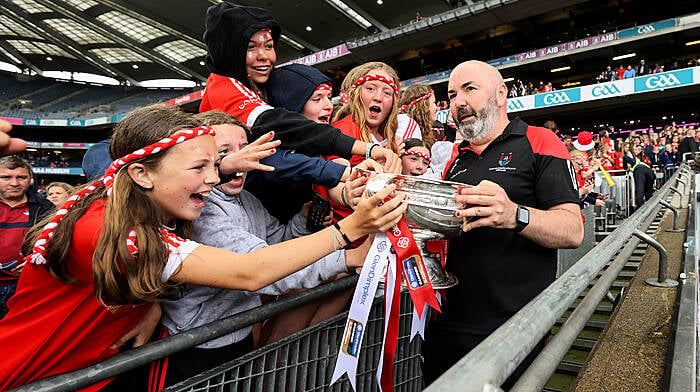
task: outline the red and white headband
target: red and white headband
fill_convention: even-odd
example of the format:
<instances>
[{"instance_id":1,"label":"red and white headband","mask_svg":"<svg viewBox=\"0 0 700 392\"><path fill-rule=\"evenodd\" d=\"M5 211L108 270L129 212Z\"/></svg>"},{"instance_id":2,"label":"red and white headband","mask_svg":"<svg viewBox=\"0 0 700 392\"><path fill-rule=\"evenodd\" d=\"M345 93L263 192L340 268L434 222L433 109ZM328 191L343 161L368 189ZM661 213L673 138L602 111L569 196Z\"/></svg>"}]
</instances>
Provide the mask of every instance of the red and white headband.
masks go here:
<instances>
[{"instance_id":1,"label":"red and white headband","mask_svg":"<svg viewBox=\"0 0 700 392\"><path fill-rule=\"evenodd\" d=\"M328 83L322 83L315 89L315 93L316 91L331 90L332 92L332 86Z\"/></svg>"},{"instance_id":2,"label":"red and white headband","mask_svg":"<svg viewBox=\"0 0 700 392\"><path fill-rule=\"evenodd\" d=\"M413 150L409 150L404 152L401 155L402 157L406 155L412 155L420 157L426 160L427 160L428 164L432 163L431 162L431 158L430 155L417 151Z\"/></svg>"},{"instance_id":3,"label":"red and white headband","mask_svg":"<svg viewBox=\"0 0 700 392\"><path fill-rule=\"evenodd\" d=\"M203 135L215 135L214 129L204 126L195 128L178 131L169 136L155 143L133 152L112 162L112 163L106 171L104 176L95 181L87 187L73 195L66 201L56 213L52 220L46 225L34 244L31 255L26 256L24 260L37 265L46 263L45 254L48 241L53 237L55 229L68 212L76 203L89 195L102 184L104 184L108 195L111 195L114 179L118 171L130 162L155 154L182 142ZM136 232L132 229L128 235L127 244L132 254L137 253L136 244Z\"/></svg>"},{"instance_id":4,"label":"red and white headband","mask_svg":"<svg viewBox=\"0 0 700 392\"><path fill-rule=\"evenodd\" d=\"M342 90L339 94L339 98L342 105L347 105L349 102L349 97L347 93L343 91Z\"/></svg>"},{"instance_id":5,"label":"red and white headband","mask_svg":"<svg viewBox=\"0 0 700 392\"><path fill-rule=\"evenodd\" d=\"M399 95L399 89L395 82L391 79L385 77L381 75L365 75L353 83L353 87L358 86L368 81L375 80L381 81L387 84L392 87L397 96Z\"/></svg>"},{"instance_id":6,"label":"red and white headband","mask_svg":"<svg viewBox=\"0 0 700 392\"><path fill-rule=\"evenodd\" d=\"M403 105L399 107L398 111L400 113L404 112L407 108L421 101L429 98L434 95L434 91L432 89L430 92L426 94L416 98L408 103Z\"/></svg>"}]
</instances>

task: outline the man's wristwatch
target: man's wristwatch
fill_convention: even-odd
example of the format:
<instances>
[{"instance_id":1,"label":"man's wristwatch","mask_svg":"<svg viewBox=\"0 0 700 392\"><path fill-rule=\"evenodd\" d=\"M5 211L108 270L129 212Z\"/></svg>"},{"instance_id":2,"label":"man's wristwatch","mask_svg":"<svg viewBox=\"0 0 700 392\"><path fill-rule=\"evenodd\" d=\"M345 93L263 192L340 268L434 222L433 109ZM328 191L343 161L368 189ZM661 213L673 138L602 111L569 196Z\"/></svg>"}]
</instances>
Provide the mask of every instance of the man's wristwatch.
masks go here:
<instances>
[{"instance_id":1,"label":"man's wristwatch","mask_svg":"<svg viewBox=\"0 0 700 392\"><path fill-rule=\"evenodd\" d=\"M521 205L518 205L516 213L516 227L512 230L516 232L520 232L529 224L530 218L530 213L529 209Z\"/></svg>"}]
</instances>

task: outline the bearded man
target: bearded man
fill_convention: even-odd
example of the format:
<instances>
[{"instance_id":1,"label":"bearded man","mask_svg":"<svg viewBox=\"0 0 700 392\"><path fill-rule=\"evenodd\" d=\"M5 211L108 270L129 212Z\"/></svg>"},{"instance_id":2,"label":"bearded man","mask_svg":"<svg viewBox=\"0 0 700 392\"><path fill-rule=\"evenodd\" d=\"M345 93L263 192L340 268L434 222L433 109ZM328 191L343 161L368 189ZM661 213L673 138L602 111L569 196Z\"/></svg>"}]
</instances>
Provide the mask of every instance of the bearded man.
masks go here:
<instances>
[{"instance_id":1,"label":"bearded man","mask_svg":"<svg viewBox=\"0 0 700 392\"><path fill-rule=\"evenodd\" d=\"M578 193L568 151L559 139L548 129L530 126L518 118L509 121L506 111L507 89L499 72L493 67L483 62L467 61L456 67L449 77L448 90L451 114L464 140L455 146L451 158L443 174L443 179L468 184L459 190L456 200L464 206L454 214L464 219L461 237L450 239L447 269L459 278L460 283L447 291L442 314L429 324L424 346L424 378L427 385L436 379L550 284L555 278L557 263L557 248L577 248L583 240L583 227L578 201ZM505 389L516 380L545 344L543 340L504 385Z\"/></svg>"}]
</instances>

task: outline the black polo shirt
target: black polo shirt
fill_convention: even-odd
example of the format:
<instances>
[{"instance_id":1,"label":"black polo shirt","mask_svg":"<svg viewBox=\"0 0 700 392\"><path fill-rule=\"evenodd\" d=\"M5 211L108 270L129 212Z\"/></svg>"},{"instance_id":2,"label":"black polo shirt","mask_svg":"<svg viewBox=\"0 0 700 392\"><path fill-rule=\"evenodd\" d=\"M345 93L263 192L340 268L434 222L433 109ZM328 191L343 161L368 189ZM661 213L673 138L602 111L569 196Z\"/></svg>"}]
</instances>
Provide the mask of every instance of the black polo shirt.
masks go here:
<instances>
[{"instance_id":1,"label":"black polo shirt","mask_svg":"<svg viewBox=\"0 0 700 392\"><path fill-rule=\"evenodd\" d=\"M556 249L547 249L520 235L509 230L491 228L477 228L450 240L447 264L447 269L459 278L459 285L447 290L447 299L442 315L438 317L435 327L460 332L488 335L555 280L557 257ZM475 153L466 141L455 147L452 160L445 171L445 179L475 185L482 180L489 180L499 184L513 202L543 210L564 203L578 203L578 193L573 176L569 153L561 141L548 129L529 126L520 119L516 117L495 140L480 154Z\"/></svg>"}]
</instances>

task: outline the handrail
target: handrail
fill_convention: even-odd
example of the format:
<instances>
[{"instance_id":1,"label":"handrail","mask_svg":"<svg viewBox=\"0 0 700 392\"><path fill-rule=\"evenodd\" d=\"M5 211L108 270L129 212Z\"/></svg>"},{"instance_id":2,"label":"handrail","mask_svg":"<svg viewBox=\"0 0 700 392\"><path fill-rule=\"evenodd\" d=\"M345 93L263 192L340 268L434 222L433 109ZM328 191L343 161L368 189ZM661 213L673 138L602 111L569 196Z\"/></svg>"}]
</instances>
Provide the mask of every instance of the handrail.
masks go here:
<instances>
[{"instance_id":1,"label":"handrail","mask_svg":"<svg viewBox=\"0 0 700 392\"><path fill-rule=\"evenodd\" d=\"M251 325L295 308L325 297L335 292L355 286L359 276L353 275L283 298L263 306L257 307L235 315L209 323L122 353L117 354L99 363L86 368L45 378L11 390L10 392L30 391L35 392L56 392L71 391L91 385L97 382L117 375L159 359Z\"/></svg>"},{"instance_id":2,"label":"handrail","mask_svg":"<svg viewBox=\"0 0 700 392\"><path fill-rule=\"evenodd\" d=\"M697 242L700 237L700 204L696 196L700 191L699 175L691 178L691 190L694 194L690 198L690 206L688 214L686 241L684 245L684 261L679 280L676 311L673 317L673 321L676 326L668 353L666 371L664 379L668 381L668 388L664 389L673 392L695 392L697 388L698 361L697 356L698 349L697 332L698 299L697 294Z\"/></svg>"},{"instance_id":3,"label":"handrail","mask_svg":"<svg viewBox=\"0 0 700 392\"><path fill-rule=\"evenodd\" d=\"M650 199L620 225L616 230L570 268L558 279L526 305L428 387L426 391L483 391L486 384L501 385L548 332L558 319L576 299L578 295L632 236L634 232L658 206L661 199L665 197L674 181L686 167L682 167Z\"/></svg>"}]
</instances>

